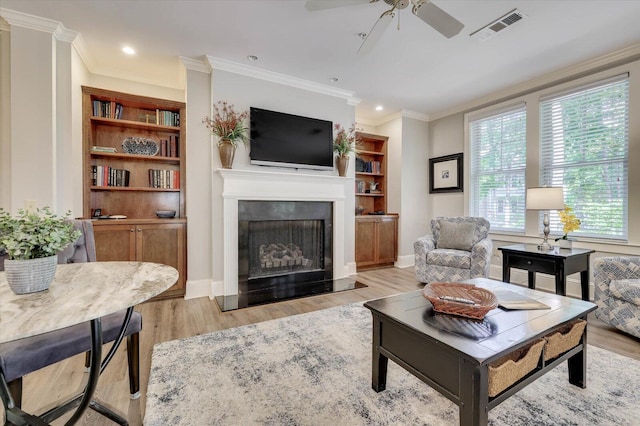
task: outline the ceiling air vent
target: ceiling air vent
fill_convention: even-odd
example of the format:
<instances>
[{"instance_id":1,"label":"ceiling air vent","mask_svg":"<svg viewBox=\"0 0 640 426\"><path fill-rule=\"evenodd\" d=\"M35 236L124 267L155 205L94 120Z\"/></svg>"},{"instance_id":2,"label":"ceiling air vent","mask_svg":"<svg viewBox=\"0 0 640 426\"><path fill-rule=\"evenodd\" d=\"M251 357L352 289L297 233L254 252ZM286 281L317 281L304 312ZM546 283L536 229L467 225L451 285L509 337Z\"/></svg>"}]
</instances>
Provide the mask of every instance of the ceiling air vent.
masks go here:
<instances>
[{"instance_id":1,"label":"ceiling air vent","mask_svg":"<svg viewBox=\"0 0 640 426\"><path fill-rule=\"evenodd\" d=\"M510 12L494 21L486 26L470 34L470 37L474 38L481 41L487 40L506 28L523 19L526 15L516 9L515 9Z\"/></svg>"}]
</instances>

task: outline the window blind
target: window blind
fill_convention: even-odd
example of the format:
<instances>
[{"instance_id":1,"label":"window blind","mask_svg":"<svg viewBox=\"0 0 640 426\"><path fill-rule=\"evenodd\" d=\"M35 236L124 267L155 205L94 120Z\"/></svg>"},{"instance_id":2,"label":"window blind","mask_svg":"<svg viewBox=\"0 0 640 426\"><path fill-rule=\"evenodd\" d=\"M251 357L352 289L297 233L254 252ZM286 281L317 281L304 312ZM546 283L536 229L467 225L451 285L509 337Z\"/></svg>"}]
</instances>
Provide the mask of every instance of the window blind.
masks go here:
<instances>
[{"instance_id":1,"label":"window blind","mask_svg":"<svg viewBox=\"0 0 640 426\"><path fill-rule=\"evenodd\" d=\"M549 186L563 186L565 204L574 209L574 213L581 221L580 229L570 233L576 236L613 239L627 239L628 183L628 145L629 91L628 76L624 75L595 85L579 88L571 92L542 100L540 104L540 150L541 184ZM558 212L552 211L550 215L551 234L564 235Z\"/></svg>"},{"instance_id":2,"label":"window blind","mask_svg":"<svg viewBox=\"0 0 640 426\"><path fill-rule=\"evenodd\" d=\"M484 217L490 221L492 230L512 232L525 232L525 179L526 157L526 116L525 105L521 104L510 109L488 116L470 121L470 210L472 215Z\"/></svg>"}]
</instances>

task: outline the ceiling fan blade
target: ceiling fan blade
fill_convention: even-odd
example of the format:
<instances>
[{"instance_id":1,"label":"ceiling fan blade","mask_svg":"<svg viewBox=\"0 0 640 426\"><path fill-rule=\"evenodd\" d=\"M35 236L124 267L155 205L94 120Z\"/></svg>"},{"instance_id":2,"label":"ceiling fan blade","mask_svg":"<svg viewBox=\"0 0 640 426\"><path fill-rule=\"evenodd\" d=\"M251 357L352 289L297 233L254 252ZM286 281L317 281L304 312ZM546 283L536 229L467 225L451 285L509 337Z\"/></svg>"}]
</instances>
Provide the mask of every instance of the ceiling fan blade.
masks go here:
<instances>
[{"instance_id":1,"label":"ceiling fan blade","mask_svg":"<svg viewBox=\"0 0 640 426\"><path fill-rule=\"evenodd\" d=\"M395 8L383 13L378 20L374 25L367 35L365 39L359 48L356 54L364 54L370 52L377 43L382 36L389 25L392 21L395 15Z\"/></svg>"},{"instance_id":2,"label":"ceiling fan blade","mask_svg":"<svg viewBox=\"0 0 640 426\"><path fill-rule=\"evenodd\" d=\"M305 6L308 11L312 11L328 9L359 4L368 3L373 3L379 0L307 0Z\"/></svg>"},{"instance_id":3,"label":"ceiling fan blade","mask_svg":"<svg viewBox=\"0 0 640 426\"><path fill-rule=\"evenodd\" d=\"M436 30L446 37L451 38L460 32L465 25L434 4L429 0L414 5L412 12L421 19Z\"/></svg>"}]
</instances>

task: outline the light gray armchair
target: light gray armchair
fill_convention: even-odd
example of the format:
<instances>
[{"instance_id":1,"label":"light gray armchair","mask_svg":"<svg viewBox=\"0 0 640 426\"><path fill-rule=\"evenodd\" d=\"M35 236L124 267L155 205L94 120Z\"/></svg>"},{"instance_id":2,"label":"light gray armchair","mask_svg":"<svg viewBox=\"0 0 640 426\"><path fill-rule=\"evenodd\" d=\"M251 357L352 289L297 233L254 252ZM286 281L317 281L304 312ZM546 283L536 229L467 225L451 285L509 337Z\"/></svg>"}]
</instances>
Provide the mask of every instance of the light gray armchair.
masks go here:
<instances>
[{"instance_id":1,"label":"light gray armchair","mask_svg":"<svg viewBox=\"0 0 640 426\"><path fill-rule=\"evenodd\" d=\"M431 228L432 234L421 237L414 243L415 261L415 271L417 280L424 283L437 282L454 282L479 277L488 277L493 245L488 236L490 225L489 221L480 217L439 217L431 221Z\"/></svg>"},{"instance_id":2,"label":"light gray armchair","mask_svg":"<svg viewBox=\"0 0 640 426\"><path fill-rule=\"evenodd\" d=\"M640 257L633 257L611 257L599 258L594 261L594 274L595 290L594 299L599 308L594 312L597 318L625 332L640 338Z\"/></svg>"}]
</instances>

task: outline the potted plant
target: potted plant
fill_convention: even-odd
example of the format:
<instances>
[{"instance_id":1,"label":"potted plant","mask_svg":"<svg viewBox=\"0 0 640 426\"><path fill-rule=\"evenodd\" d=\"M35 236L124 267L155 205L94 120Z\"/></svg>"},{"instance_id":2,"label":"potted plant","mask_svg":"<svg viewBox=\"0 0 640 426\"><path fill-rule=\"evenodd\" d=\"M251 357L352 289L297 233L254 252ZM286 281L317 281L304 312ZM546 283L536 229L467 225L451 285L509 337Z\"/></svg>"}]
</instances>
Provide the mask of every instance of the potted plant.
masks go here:
<instances>
[{"instance_id":1,"label":"potted plant","mask_svg":"<svg viewBox=\"0 0 640 426\"><path fill-rule=\"evenodd\" d=\"M568 237L568 233L580 229L581 222L573 212L572 208L566 205L565 205L563 211L559 211L560 221L563 225L563 229L564 235L555 239L556 242L558 242L560 247L565 248L571 248L574 240Z\"/></svg>"},{"instance_id":2,"label":"potted plant","mask_svg":"<svg viewBox=\"0 0 640 426\"><path fill-rule=\"evenodd\" d=\"M339 176L346 176L349 160L350 153L355 151L358 140L356 124L355 123L348 129L343 128L339 122L334 125L334 129L336 132L333 144L333 151L337 154L336 159L336 163L338 168Z\"/></svg>"},{"instance_id":3,"label":"potted plant","mask_svg":"<svg viewBox=\"0 0 640 426\"><path fill-rule=\"evenodd\" d=\"M54 277L57 263L57 253L79 237L81 233L73 228L72 224L65 222L66 217L56 216L47 206L34 212L30 212L20 209L15 217L8 212L0 208L0 250L5 251L8 257L4 263L8 283L14 293L19 294L31 293L48 289Z\"/></svg>"},{"instance_id":4,"label":"potted plant","mask_svg":"<svg viewBox=\"0 0 640 426\"><path fill-rule=\"evenodd\" d=\"M205 117L202 121L211 132L211 133L219 138L217 144L221 162L223 168L231 169L237 145L241 140L245 145L249 142L248 129L244 122L248 116L248 111L244 111L240 113L236 112L233 105L225 101L220 101L214 105L215 114L213 118Z\"/></svg>"}]
</instances>

